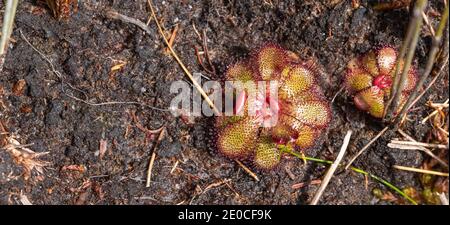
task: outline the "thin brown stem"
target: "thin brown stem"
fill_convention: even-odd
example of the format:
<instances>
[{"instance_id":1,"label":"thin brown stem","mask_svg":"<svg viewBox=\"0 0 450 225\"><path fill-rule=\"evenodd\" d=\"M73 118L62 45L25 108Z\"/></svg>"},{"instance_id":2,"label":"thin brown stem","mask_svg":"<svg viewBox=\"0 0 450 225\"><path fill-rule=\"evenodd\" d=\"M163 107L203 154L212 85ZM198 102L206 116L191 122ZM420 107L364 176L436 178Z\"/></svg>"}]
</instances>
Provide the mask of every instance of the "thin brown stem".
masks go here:
<instances>
[{"instance_id":1,"label":"thin brown stem","mask_svg":"<svg viewBox=\"0 0 450 225\"><path fill-rule=\"evenodd\" d=\"M321 183L321 184L318 190L312 200L310 204L311 205L317 205L318 202L323 193L327 186L335 171L340 164L340 162L342 159L346 151L351 137L352 131L348 130L344 138L344 140L340 150L336 159L332 164L329 169Z\"/></svg>"},{"instance_id":2,"label":"thin brown stem","mask_svg":"<svg viewBox=\"0 0 450 225\"><path fill-rule=\"evenodd\" d=\"M406 171L421 173L434 175L439 176L443 176L448 177L449 175L449 173L447 173L436 171L427 170L418 168L409 167L397 165L394 165L393 168Z\"/></svg>"}]
</instances>

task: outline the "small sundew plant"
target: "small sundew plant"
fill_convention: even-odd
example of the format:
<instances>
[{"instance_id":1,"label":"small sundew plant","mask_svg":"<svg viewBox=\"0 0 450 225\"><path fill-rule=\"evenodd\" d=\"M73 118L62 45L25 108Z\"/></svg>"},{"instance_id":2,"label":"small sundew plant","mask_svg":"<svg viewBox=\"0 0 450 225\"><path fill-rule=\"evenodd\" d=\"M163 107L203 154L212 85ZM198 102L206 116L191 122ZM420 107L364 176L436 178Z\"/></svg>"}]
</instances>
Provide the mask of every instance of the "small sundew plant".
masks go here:
<instances>
[{"instance_id":1,"label":"small sundew plant","mask_svg":"<svg viewBox=\"0 0 450 225\"><path fill-rule=\"evenodd\" d=\"M397 50L391 47L382 47L370 51L360 57L354 58L347 64L347 72L345 76L345 82L347 90L354 96L353 99L355 106L359 109L367 112L374 117L379 118L383 117L386 101L390 94L392 83L394 79L397 62L399 63L399 71L403 70L404 59L397 59ZM408 76L404 85L400 101L400 109L405 102L415 85L417 80L416 69L412 66L408 72ZM398 76L402 75L398 72Z\"/></svg>"},{"instance_id":2,"label":"small sundew plant","mask_svg":"<svg viewBox=\"0 0 450 225\"><path fill-rule=\"evenodd\" d=\"M254 104L256 109L254 114L245 113L241 116L218 117L216 123L218 131L217 146L219 152L229 158L243 160L249 162L258 169L267 170L274 169L280 162L283 157L278 145L289 146L294 150L302 151L314 147L331 120L331 111L330 106L316 80L318 74L314 66L301 60L293 53L282 48L275 44L267 44L252 52L250 57L229 67L225 75L226 80L243 81L278 81L277 89L278 93L277 98L265 97L260 93L256 93L256 97L253 101L248 98L252 89L236 93L235 113L239 113ZM275 116L277 118L276 123L271 124ZM261 126L261 124L269 124L272 126Z\"/></svg>"}]
</instances>

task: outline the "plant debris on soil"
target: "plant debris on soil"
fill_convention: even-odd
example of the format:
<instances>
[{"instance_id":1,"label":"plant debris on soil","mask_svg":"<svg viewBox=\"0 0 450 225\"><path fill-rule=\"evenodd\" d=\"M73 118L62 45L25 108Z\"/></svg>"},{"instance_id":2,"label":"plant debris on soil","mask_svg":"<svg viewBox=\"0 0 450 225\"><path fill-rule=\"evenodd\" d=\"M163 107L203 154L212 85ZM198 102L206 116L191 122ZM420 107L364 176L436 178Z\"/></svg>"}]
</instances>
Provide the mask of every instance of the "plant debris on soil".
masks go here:
<instances>
[{"instance_id":1,"label":"plant debris on soil","mask_svg":"<svg viewBox=\"0 0 450 225\"><path fill-rule=\"evenodd\" d=\"M249 176L239 164L220 155L215 148L213 118L193 117L187 113L175 118L168 109L174 95L169 92L170 82L188 79L175 60L171 57L151 16L147 1L79 1L78 10L65 20L57 20L44 1L23 0L18 7L13 34L0 79L0 204L309 204L329 166L308 162L292 157L274 171L256 171L259 181ZM349 60L377 46L389 45L399 48L408 26L410 6L383 6L383 10L374 10L377 1L304 1L254 0L246 1L222 0L208 1L167 0L153 2L158 17L173 48L191 72L199 72L213 80L221 80L227 66L246 57L253 48L268 42L278 43L305 59L315 59L320 64L325 95L332 103L333 120L319 146L303 153L308 156L328 160L336 158L347 130L354 131L343 162L354 155L384 127L380 121L356 109L349 95L341 91L345 69ZM428 169L436 168L436 163L422 151L393 149L387 146L394 139L407 140L397 132L387 132L352 164L412 194L424 190L437 190L448 193L448 177L425 177L421 174L395 169L396 165ZM440 78L408 114L402 130L418 142L445 144L447 148L432 151L448 163L448 107L431 107L433 103L444 103L448 98L449 82L446 74ZM337 168L320 200L320 204L399 204L402 197L381 184L358 173ZM433 39L430 31L424 25L418 44L415 64L421 74ZM149 34L131 23L110 19L106 14L110 9L148 24ZM426 9L431 26L438 26L444 1L431 1ZM149 164L154 148L158 152L151 169L151 185L146 186ZM425 123L421 121L435 110L439 111ZM433 197L428 197L424 203L440 203ZM166 132L159 141L160 127ZM448 75L448 63L443 70ZM0 10L5 7L0 0Z\"/></svg>"}]
</instances>

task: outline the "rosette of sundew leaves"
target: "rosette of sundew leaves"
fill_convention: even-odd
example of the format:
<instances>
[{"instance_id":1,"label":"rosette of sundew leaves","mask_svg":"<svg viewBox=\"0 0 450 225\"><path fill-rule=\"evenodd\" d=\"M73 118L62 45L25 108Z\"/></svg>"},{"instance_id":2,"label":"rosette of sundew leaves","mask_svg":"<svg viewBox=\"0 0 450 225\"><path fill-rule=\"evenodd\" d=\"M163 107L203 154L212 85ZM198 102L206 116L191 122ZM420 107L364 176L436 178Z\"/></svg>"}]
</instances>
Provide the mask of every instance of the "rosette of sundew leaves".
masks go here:
<instances>
[{"instance_id":1,"label":"rosette of sundew leaves","mask_svg":"<svg viewBox=\"0 0 450 225\"><path fill-rule=\"evenodd\" d=\"M242 160L258 169L269 170L278 166L283 156L278 145L289 146L292 150L303 151L314 147L332 119L330 106L317 82L318 73L314 65L301 60L292 52L286 50L274 43L266 44L252 52L249 58L238 62L228 68L225 75L226 80L233 81L278 81L277 97L271 97L269 85L263 91L249 88L234 94L236 98L234 110L235 116L219 116L216 121L216 128L218 129L217 144L218 151L228 158ZM254 106L252 113L247 110ZM256 97L250 98L253 93Z\"/></svg>"},{"instance_id":2,"label":"rosette of sundew leaves","mask_svg":"<svg viewBox=\"0 0 450 225\"><path fill-rule=\"evenodd\" d=\"M355 106L359 109L367 112L374 117L378 118L382 118L387 100L390 94L392 83L394 79L397 62L399 65L399 71L402 71L404 63L404 59L398 59L397 54L397 50L388 46L384 46L372 50L359 57L354 58L348 63L345 78L345 82L348 92L352 95ZM399 109L401 109L414 87L417 81L417 76L416 69L413 65L409 70L407 76L401 96ZM398 72L398 76L402 75Z\"/></svg>"}]
</instances>

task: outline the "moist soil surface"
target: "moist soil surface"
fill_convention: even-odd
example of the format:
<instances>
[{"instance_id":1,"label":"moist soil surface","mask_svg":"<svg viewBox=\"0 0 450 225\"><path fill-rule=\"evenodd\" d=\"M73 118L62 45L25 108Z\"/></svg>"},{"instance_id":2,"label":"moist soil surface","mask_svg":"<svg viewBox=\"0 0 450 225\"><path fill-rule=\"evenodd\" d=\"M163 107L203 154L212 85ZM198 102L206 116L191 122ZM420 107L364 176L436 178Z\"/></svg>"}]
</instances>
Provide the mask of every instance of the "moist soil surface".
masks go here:
<instances>
[{"instance_id":1,"label":"moist soil surface","mask_svg":"<svg viewBox=\"0 0 450 225\"><path fill-rule=\"evenodd\" d=\"M25 176L23 168L5 149L0 150L0 204L21 204L24 195L32 204L308 204L319 186L308 182L321 179L329 166L287 157L279 167L272 171L253 170L261 180L257 182L235 162L219 155L214 147L215 134L211 118L175 117L167 110L174 95L169 92L171 82L188 79L178 64L165 49L165 45L150 14L146 1L109 0L91 1L80 1L78 11L67 20L56 20L43 1L21 1L17 12L14 31L0 80L0 119L4 129L1 135L11 137L36 152L49 152L38 158L49 163L40 174L34 169L29 177ZM169 36L175 25L179 27L173 47L190 72L200 72L214 80L222 79L227 66L248 55L250 51L268 42L277 43L306 59L314 59L321 68L323 77L321 85L330 101L343 86L342 76L348 61L376 46L389 45L399 47L405 34L410 14L408 8L375 12L372 6L377 2L361 1L358 6L349 1L252 1L225 0L207 1L169 0L154 2L158 18ZM356 109L346 91L338 93L332 104L333 120L317 148L303 152L308 156L330 160L335 160L347 130L353 130L352 139L344 159L345 163L384 127L381 122ZM401 188L410 187L420 189L419 177L413 173L394 170L392 165L419 167L426 156L418 151L408 151L388 148L387 144L391 139L400 137L398 133L387 133L355 161L355 166L382 178ZM320 204L388 204L374 197L372 189L390 190L378 182L355 172L338 169L320 200ZM403 130L419 141L426 141L431 125L419 122L432 111L424 105L427 101L442 102L448 97L448 76L443 76L409 114ZM431 42L429 31L424 28L420 36L415 60L419 73L423 71ZM150 35L132 24L108 18L105 13L111 9L149 24ZM215 73L208 72L198 63L195 47L203 51L202 32L205 33L208 51ZM157 152L153 167L150 187L145 187L149 159L154 148ZM158 133L145 132L165 127L165 135L156 147ZM428 9L438 11L443 8L441 1L432 1ZM108 102L137 102L141 104L99 104ZM305 187L293 189L292 184L305 183ZM431 23L436 25L440 17L430 17ZM205 59L205 67L210 69Z\"/></svg>"}]
</instances>

